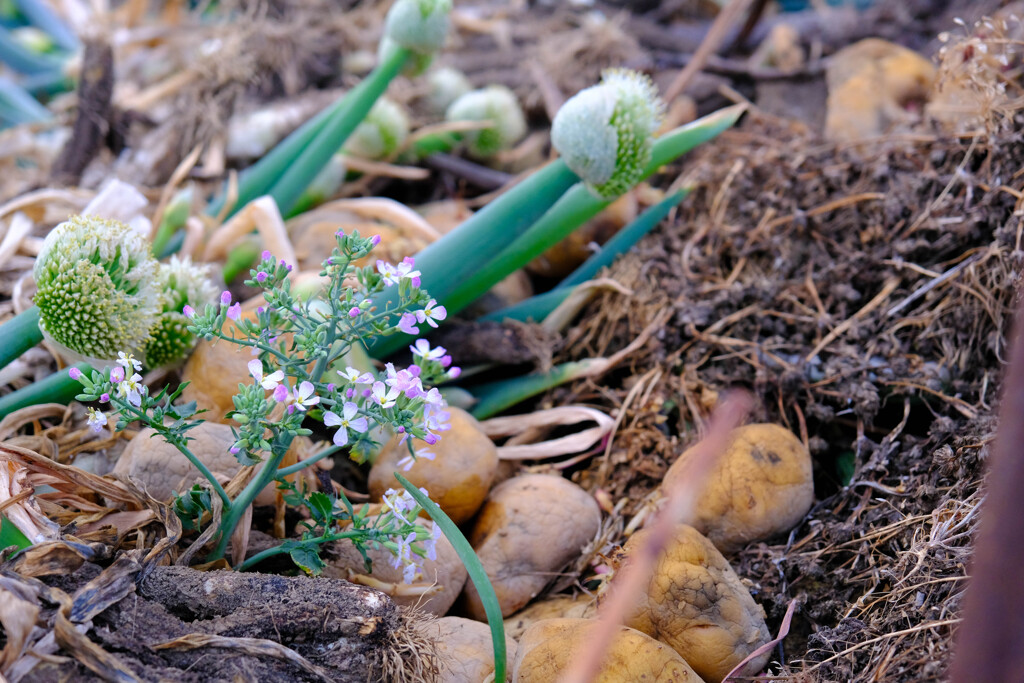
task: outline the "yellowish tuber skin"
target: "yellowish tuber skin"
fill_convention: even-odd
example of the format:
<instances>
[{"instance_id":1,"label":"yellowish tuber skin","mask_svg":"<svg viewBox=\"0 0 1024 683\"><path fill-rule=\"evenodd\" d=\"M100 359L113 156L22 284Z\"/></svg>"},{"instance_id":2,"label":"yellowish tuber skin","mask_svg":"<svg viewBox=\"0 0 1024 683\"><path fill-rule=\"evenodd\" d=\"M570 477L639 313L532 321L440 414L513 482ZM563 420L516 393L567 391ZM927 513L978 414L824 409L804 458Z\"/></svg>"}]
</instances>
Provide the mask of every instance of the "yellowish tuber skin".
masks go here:
<instances>
[{"instance_id":1,"label":"yellowish tuber skin","mask_svg":"<svg viewBox=\"0 0 1024 683\"><path fill-rule=\"evenodd\" d=\"M526 630L536 622L549 619L562 618L589 618L593 616L596 605L593 597L585 594L574 596L560 595L538 601L529 605L504 621L505 632L507 636L518 640Z\"/></svg>"},{"instance_id":2,"label":"yellowish tuber skin","mask_svg":"<svg viewBox=\"0 0 1024 683\"><path fill-rule=\"evenodd\" d=\"M676 652L666 645L632 628L621 627L605 656L601 670L592 683L701 683L700 677ZM566 618L540 621L532 625L521 637L513 667L513 682L518 683L558 683L571 661L582 649L594 624L591 620Z\"/></svg>"},{"instance_id":3,"label":"yellowish tuber skin","mask_svg":"<svg viewBox=\"0 0 1024 683\"><path fill-rule=\"evenodd\" d=\"M112 473L130 478L138 483L154 498L165 502L171 500L174 492L183 493L196 483L202 483L206 480L177 448L167 443L150 428L146 428L137 434L125 448L114 468ZM240 469L241 465L229 451L235 440L230 426L212 422L204 422L187 433L191 440L188 445L189 450L226 484ZM271 484L259 494L255 502L259 505L273 505L276 497L275 485ZM283 460L282 467L296 462L296 452L303 439L296 439Z\"/></svg>"},{"instance_id":4,"label":"yellowish tuber skin","mask_svg":"<svg viewBox=\"0 0 1024 683\"><path fill-rule=\"evenodd\" d=\"M564 566L578 557L581 551L595 536L600 524L600 510L593 498L576 484L555 475L528 474L509 479L493 489L475 521L469 539L490 579L505 617L515 613L533 599ZM480 621L487 618L473 583L468 582L464 590L462 602L468 615Z\"/></svg>"},{"instance_id":5,"label":"yellowish tuber skin","mask_svg":"<svg viewBox=\"0 0 1024 683\"><path fill-rule=\"evenodd\" d=\"M437 644L437 651L439 662L439 672L438 683L480 683L494 676L494 657L491 633L487 625L477 621L453 616L448 616L429 623L424 628L426 635ZM517 646L514 640L506 636L506 680L511 680L512 664L516 654Z\"/></svg>"},{"instance_id":6,"label":"yellowish tuber skin","mask_svg":"<svg viewBox=\"0 0 1024 683\"><path fill-rule=\"evenodd\" d=\"M435 545L436 559L422 558L423 575L411 584L404 584L402 566L396 569L391 565L395 555L385 549L367 549L367 555L372 561L372 573L367 576L362 556L350 542L342 541L334 544L333 549L339 556L329 560L323 571L323 577L339 578L370 586L389 594L395 603L404 606L415 606L435 616L444 616L461 592L467 577L467 572L463 563L447 538L442 534ZM430 520L417 520L419 524L431 531L433 524Z\"/></svg>"},{"instance_id":7,"label":"yellowish tuber skin","mask_svg":"<svg viewBox=\"0 0 1024 683\"><path fill-rule=\"evenodd\" d=\"M698 496L692 525L707 537L723 554L735 552L749 542L763 539L788 531L798 524L813 503L814 495L810 454L798 438L783 427L772 424L752 424L735 429L729 447L717 460ZM662 490L675 490L680 482L687 477L688 462L695 450L689 448L671 466L662 483Z\"/></svg>"},{"instance_id":8,"label":"yellowish tuber skin","mask_svg":"<svg viewBox=\"0 0 1024 683\"><path fill-rule=\"evenodd\" d=\"M451 429L443 433L440 441L431 446L419 440L412 440L414 450L425 449L435 454L434 459L418 458L407 471L398 463L409 455L408 444L401 444L396 437L383 448L370 472L368 483L371 496L378 500L388 489L396 487L395 471L400 471L414 486L425 488L431 497L457 525L469 520L481 506L491 486L499 461L496 447L480 428L475 418L459 408L449 407Z\"/></svg>"},{"instance_id":9,"label":"yellowish tuber skin","mask_svg":"<svg viewBox=\"0 0 1024 683\"><path fill-rule=\"evenodd\" d=\"M721 553L703 536L692 527L680 523L660 556L648 589L625 624L671 646L707 683L717 683L753 651L770 640L762 608L756 603ZM620 567L645 543L652 531L642 529L629 539L616 559ZM743 675L754 675L767 664L771 653L765 653L745 666ZM607 586L607 590L615 590L614 576Z\"/></svg>"}]
</instances>

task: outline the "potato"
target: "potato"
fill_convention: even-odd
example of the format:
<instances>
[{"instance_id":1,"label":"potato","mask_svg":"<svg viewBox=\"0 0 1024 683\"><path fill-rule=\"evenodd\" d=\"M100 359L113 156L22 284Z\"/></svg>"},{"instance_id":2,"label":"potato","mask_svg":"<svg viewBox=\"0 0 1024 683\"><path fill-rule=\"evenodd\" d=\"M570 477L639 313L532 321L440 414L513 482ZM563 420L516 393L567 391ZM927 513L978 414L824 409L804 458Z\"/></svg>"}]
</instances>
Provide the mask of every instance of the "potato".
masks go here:
<instances>
[{"instance_id":1,"label":"potato","mask_svg":"<svg viewBox=\"0 0 1024 683\"><path fill-rule=\"evenodd\" d=\"M548 619L561 618L590 618L594 611L595 603L594 598L585 594L574 596L559 595L533 603L505 620L504 625L506 635L518 640L527 629L536 622Z\"/></svg>"},{"instance_id":2,"label":"potato","mask_svg":"<svg viewBox=\"0 0 1024 683\"><path fill-rule=\"evenodd\" d=\"M368 550L367 554L372 561L372 579L391 586L377 584L372 586L388 594L396 604L404 606L418 606L425 611L436 616L444 616L461 592L468 576L464 565L448 539L442 534L436 544L436 560L423 559L423 576L416 583L434 584L427 596L407 591L408 585L403 583L403 567L394 568L391 564L394 555L385 549ZM346 540L333 544L338 557L329 561L322 574L327 577L353 580L353 575L366 575L365 566L361 555L352 543ZM420 519L416 522L429 530L433 530L433 521Z\"/></svg>"},{"instance_id":3,"label":"potato","mask_svg":"<svg viewBox=\"0 0 1024 683\"><path fill-rule=\"evenodd\" d=\"M601 670L594 679L594 683L632 683L639 680L648 683L701 683L697 673L671 648L632 628L622 627L607 650ZM589 620L568 618L538 621L527 630L520 640L514 663L512 680L516 683L557 683L585 644L595 623Z\"/></svg>"},{"instance_id":4,"label":"potato","mask_svg":"<svg viewBox=\"0 0 1024 683\"><path fill-rule=\"evenodd\" d=\"M431 497L457 525L469 520L481 506L490 488L499 461L496 448L491 440L482 432L477 421L468 412L449 406L451 430L442 433L440 441L431 446L419 440L413 440L413 449L426 449L435 454L434 460L419 458L403 475L415 485L426 489ZM395 488L397 483L392 473L400 469L398 463L408 455L408 444L401 444L396 437L383 448L370 472L368 483L371 496L378 500L389 488Z\"/></svg>"},{"instance_id":5,"label":"potato","mask_svg":"<svg viewBox=\"0 0 1024 683\"><path fill-rule=\"evenodd\" d=\"M680 524L664 549L647 590L626 624L672 647L707 683L717 683L754 650L770 640L762 609L754 600L720 552L692 526ZM651 531L641 530L629 538L618 558L620 565L643 546ZM766 652L746 666L744 675L752 675L763 669L771 654ZM615 577L608 584L608 590L615 591Z\"/></svg>"},{"instance_id":6,"label":"potato","mask_svg":"<svg viewBox=\"0 0 1024 683\"><path fill-rule=\"evenodd\" d=\"M131 478L141 485L153 499L170 502L175 491L182 493L196 483L206 480L178 449L157 436L155 430L147 428L137 434L127 445L113 469L113 473ZM193 440L187 445L190 451L225 483L240 470L241 465L229 450L235 439L229 426L212 422L204 422L187 433ZM259 494L255 502L260 505L269 505L275 503L276 489L273 482ZM282 467L296 462L296 453L305 440L298 438L294 442L282 462Z\"/></svg>"},{"instance_id":7,"label":"potato","mask_svg":"<svg viewBox=\"0 0 1024 683\"><path fill-rule=\"evenodd\" d=\"M719 458L697 497L695 518L691 523L724 553L732 553L751 541L764 539L789 530L797 524L810 509L814 496L810 454L797 437L783 427L772 424L752 424L734 430L727 450ZM661 487L670 491L687 476L688 462L694 451L691 447L671 465Z\"/></svg>"},{"instance_id":8,"label":"potato","mask_svg":"<svg viewBox=\"0 0 1024 683\"><path fill-rule=\"evenodd\" d=\"M424 628L426 634L437 646L440 669L437 683L479 683L494 675L494 654L491 634L488 626L480 622L459 617L450 616L428 623ZM515 657L517 648L515 641L506 636L506 680L511 680L512 663Z\"/></svg>"},{"instance_id":9,"label":"potato","mask_svg":"<svg viewBox=\"0 0 1024 683\"><path fill-rule=\"evenodd\" d=\"M493 489L474 523L469 539L490 579L505 617L515 613L535 597L560 569L579 556L581 549L597 534L601 517L599 507L592 497L576 484L555 475L528 474L509 479ZM469 616L479 620L486 620L485 612L472 582L467 582L462 601Z\"/></svg>"}]
</instances>

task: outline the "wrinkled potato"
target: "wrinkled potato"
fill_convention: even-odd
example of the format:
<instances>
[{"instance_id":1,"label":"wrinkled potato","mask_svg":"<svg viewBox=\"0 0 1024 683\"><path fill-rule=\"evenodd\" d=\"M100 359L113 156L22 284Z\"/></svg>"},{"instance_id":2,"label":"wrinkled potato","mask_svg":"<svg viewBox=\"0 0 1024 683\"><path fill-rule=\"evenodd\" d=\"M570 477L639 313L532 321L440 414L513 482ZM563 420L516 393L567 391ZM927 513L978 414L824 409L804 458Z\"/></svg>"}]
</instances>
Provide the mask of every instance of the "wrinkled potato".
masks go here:
<instances>
[{"instance_id":1,"label":"wrinkled potato","mask_svg":"<svg viewBox=\"0 0 1024 683\"><path fill-rule=\"evenodd\" d=\"M792 529L810 509L814 496L811 459L808 451L797 437L783 427L772 424L752 424L734 430L729 447L718 459L698 496L693 526L708 537L722 553L732 553L751 541L763 539ZM687 476L688 463L693 452L692 448L683 453L667 472L662 485L663 489L671 490Z\"/></svg>"},{"instance_id":2,"label":"wrinkled potato","mask_svg":"<svg viewBox=\"0 0 1024 683\"><path fill-rule=\"evenodd\" d=\"M354 545L346 540L333 544L338 557L327 562L322 575L332 578L340 578L371 586L388 594L396 604L404 606L418 606L425 611L436 616L444 616L461 592L468 576L465 567L449 540L442 534L435 544L436 560L422 559L423 575L410 586L403 583L403 567L394 568L391 563L395 555L385 549L368 549L367 554L372 561L372 574L369 581L357 577L366 575L363 558ZM420 519L417 523L432 531L433 521ZM419 589L427 586L433 586L425 594Z\"/></svg>"},{"instance_id":3,"label":"wrinkled potato","mask_svg":"<svg viewBox=\"0 0 1024 683\"><path fill-rule=\"evenodd\" d=\"M155 430L147 428L138 433L127 445L113 469L113 473L128 477L140 484L152 498L163 501L170 501L175 491L180 493L206 480L178 449L157 436ZM235 440L229 425L211 422L204 422L187 433L193 440L187 445L191 452L225 483L241 470L241 465L229 450ZM274 503L276 496L276 486L272 483L260 493L255 502L259 505L269 505ZM300 437L295 440L282 462L282 467L296 462L296 454L303 441Z\"/></svg>"},{"instance_id":4,"label":"wrinkled potato","mask_svg":"<svg viewBox=\"0 0 1024 683\"><path fill-rule=\"evenodd\" d=\"M574 483L555 475L528 474L509 479L492 490L474 523L469 539L490 579L505 617L515 613L536 596L561 568L579 556L582 549L598 532L601 516L597 503L588 493ZM467 582L462 600L469 616L479 620L487 619L473 582Z\"/></svg>"},{"instance_id":5,"label":"wrinkled potato","mask_svg":"<svg viewBox=\"0 0 1024 683\"><path fill-rule=\"evenodd\" d=\"M593 683L632 683L638 681L649 683L701 683L700 678L684 659L668 646L632 628L622 627L608 648L601 668ZM557 683L585 644L595 622L585 619L566 618L540 621L532 625L521 637L513 667L513 682L518 683Z\"/></svg>"},{"instance_id":6,"label":"wrinkled potato","mask_svg":"<svg viewBox=\"0 0 1024 683\"><path fill-rule=\"evenodd\" d=\"M770 640L762 608L756 603L721 553L693 527L680 524L664 549L647 590L626 624L672 647L707 683L717 683L753 651ZM641 548L651 533L650 529L637 532L628 540L617 558L620 565ZM753 675L764 667L770 656L769 651L748 664L743 675ZM613 576L607 589L614 590L616 580Z\"/></svg>"},{"instance_id":7,"label":"wrinkled potato","mask_svg":"<svg viewBox=\"0 0 1024 683\"><path fill-rule=\"evenodd\" d=\"M463 410L449 406L451 430L443 433L439 442L431 446L420 440L413 440L414 450L426 449L436 455L433 460L419 457L403 475L415 485L426 489L431 497L456 524L461 524L470 519L480 507L490 489L499 461L495 444L482 432L476 419ZM370 472L368 483L371 496L378 500L389 488L396 488L397 481L392 474L397 470L402 470L398 463L409 455L407 444L402 444L395 437L383 448Z\"/></svg>"},{"instance_id":8,"label":"wrinkled potato","mask_svg":"<svg viewBox=\"0 0 1024 683\"><path fill-rule=\"evenodd\" d=\"M425 633L437 646L440 670L437 683L481 683L494 674L494 654L491 634L488 626L480 622L459 617L450 616L441 618L427 624L424 628ZM511 680L512 663L516 655L517 646L515 641L506 635L506 680Z\"/></svg>"},{"instance_id":9,"label":"wrinkled potato","mask_svg":"<svg viewBox=\"0 0 1024 683\"><path fill-rule=\"evenodd\" d=\"M560 595L538 601L529 605L504 621L505 635L518 640L526 630L536 622L549 619L562 618L588 618L594 615L595 605L593 597L583 594L575 596Z\"/></svg>"}]
</instances>

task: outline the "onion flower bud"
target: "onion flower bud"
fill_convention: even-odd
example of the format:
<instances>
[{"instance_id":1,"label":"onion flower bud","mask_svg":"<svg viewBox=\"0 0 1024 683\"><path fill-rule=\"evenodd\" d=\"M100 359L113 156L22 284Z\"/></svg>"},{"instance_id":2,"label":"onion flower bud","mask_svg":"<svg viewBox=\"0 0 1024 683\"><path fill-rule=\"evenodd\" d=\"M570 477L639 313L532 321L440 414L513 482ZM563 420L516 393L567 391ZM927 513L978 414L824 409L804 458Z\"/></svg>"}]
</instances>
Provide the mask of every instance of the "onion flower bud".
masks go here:
<instances>
[{"instance_id":1,"label":"onion flower bud","mask_svg":"<svg viewBox=\"0 0 1024 683\"><path fill-rule=\"evenodd\" d=\"M147 367L156 368L171 365L184 359L195 345L195 337L187 328L189 321L183 312L186 305L198 311L204 311L207 304L215 303L219 291L210 278L210 265L194 265L189 258L180 259L173 255L169 263L160 265L157 278L161 291L162 309L151 332L151 340L146 344L144 354Z\"/></svg>"},{"instance_id":2,"label":"onion flower bud","mask_svg":"<svg viewBox=\"0 0 1024 683\"><path fill-rule=\"evenodd\" d=\"M491 121L494 125L481 130L467 131L464 136L471 154L479 158L487 158L511 146L525 135L527 128L524 114L514 93L505 86L493 85L480 90L469 92L455 100L447 110L446 117L447 121Z\"/></svg>"},{"instance_id":3,"label":"onion flower bud","mask_svg":"<svg viewBox=\"0 0 1024 683\"><path fill-rule=\"evenodd\" d=\"M157 279L158 263L152 256L147 240L135 230L120 222L91 217L74 216L54 228L48 235L36 260L33 273L38 290L34 300L40 311L40 328L44 336L64 349L69 360L108 361L117 357L118 351L139 353L150 338L150 333L160 309L161 298Z\"/></svg>"},{"instance_id":4,"label":"onion flower bud","mask_svg":"<svg viewBox=\"0 0 1024 683\"><path fill-rule=\"evenodd\" d=\"M343 150L346 154L370 160L388 159L401 148L408 136L410 128L408 117L400 105L382 96L375 104L344 145Z\"/></svg>"},{"instance_id":5,"label":"onion flower bud","mask_svg":"<svg viewBox=\"0 0 1024 683\"><path fill-rule=\"evenodd\" d=\"M660 124L665 106L657 95L655 87L647 77L629 70L615 69L604 72L600 84L583 90L566 102L556 115L552 125L552 143L570 169L580 177L591 192L603 199L611 199L625 193L638 182L651 159L654 133Z\"/></svg>"},{"instance_id":6,"label":"onion flower bud","mask_svg":"<svg viewBox=\"0 0 1024 683\"><path fill-rule=\"evenodd\" d=\"M396 0L388 12L385 20L384 37L414 52L425 54L433 54L442 48L448 33L452 6L451 0Z\"/></svg>"}]
</instances>

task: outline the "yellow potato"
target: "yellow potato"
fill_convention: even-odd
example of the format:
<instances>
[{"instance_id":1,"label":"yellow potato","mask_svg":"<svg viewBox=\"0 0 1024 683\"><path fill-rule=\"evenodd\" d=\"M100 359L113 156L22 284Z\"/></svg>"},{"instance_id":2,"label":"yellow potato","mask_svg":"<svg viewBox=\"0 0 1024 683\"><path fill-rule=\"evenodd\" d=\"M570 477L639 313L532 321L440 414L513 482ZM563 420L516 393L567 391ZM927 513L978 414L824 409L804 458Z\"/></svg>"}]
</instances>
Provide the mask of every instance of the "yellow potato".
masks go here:
<instances>
[{"instance_id":1,"label":"yellow potato","mask_svg":"<svg viewBox=\"0 0 1024 683\"><path fill-rule=\"evenodd\" d=\"M648 587L626 624L672 647L707 683L716 683L756 649L770 640L762 608L756 603L723 556L710 542L692 527L680 524L664 549ZM652 531L642 529L628 540L617 560L620 565L641 548ZM746 666L743 675L752 675L763 669L771 654L766 652ZM614 576L606 588L615 591Z\"/></svg>"},{"instance_id":2,"label":"yellow potato","mask_svg":"<svg viewBox=\"0 0 1024 683\"><path fill-rule=\"evenodd\" d=\"M408 444L400 444L396 437L383 448L370 472L368 483L371 496L378 499L389 489L398 485L393 473L399 470L412 484L426 489L431 497L456 524L468 521L480 507L490 489L499 461L496 448L491 440L481 430L475 418L459 408L449 407L451 429L442 433L440 441L431 446L419 440L413 440L414 450L425 449L435 454L434 460L419 457L406 472L398 463L409 455Z\"/></svg>"},{"instance_id":3,"label":"yellow potato","mask_svg":"<svg viewBox=\"0 0 1024 683\"><path fill-rule=\"evenodd\" d=\"M392 567L393 554L385 549L368 549L367 554L373 563L369 582L358 577L366 574L362 556L352 543L343 540L333 545L338 557L328 561L323 573L325 577L340 578L368 585L389 594L395 603L404 606L415 606L435 616L444 616L461 592L467 577L465 566L448 539L442 533L435 546L436 559L422 558L423 575L410 586L403 582L403 567ZM433 530L433 521L420 519L416 522L429 530ZM424 593L420 591L428 586L432 586Z\"/></svg>"},{"instance_id":4,"label":"yellow potato","mask_svg":"<svg viewBox=\"0 0 1024 683\"><path fill-rule=\"evenodd\" d=\"M519 639L528 628L535 623L542 620L558 618L590 618L593 614L595 605L594 598L585 594L574 596L560 595L538 601L529 605L504 621L505 634L515 639Z\"/></svg>"},{"instance_id":5,"label":"yellow potato","mask_svg":"<svg viewBox=\"0 0 1024 683\"><path fill-rule=\"evenodd\" d=\"M515 613L537 595L559 570L578 557L583 547L593 539L600 525L600 510L593 498L576 484L555 475L528 474L509 479L492 490L474 523L469 539L490 579L505 617ZM473 583L467 582L462 601L469 616L479 620L487 618Z\"/></svg>"},{"instance_id":6,"label":"yellow potato","mask_svg":"<svg viewBox=\"0 0 1024 683\"><path fill-rule=\"evenodd\" d=\"M602 666L592 683L702 683L697 673L671 648L636 630L621 626L605 655ZM541 620L528 628L520 640L514 664L512 680L516 683L557 683L586 643L593 624L589 619L569 619Z\"/></svg>"},{"instance_id":7,"label":"yellow potato","mask_svg":"<svg viewBox=\"0 0 1024 683\"><path fill-rule=\"evenodd\" d=\"M752 424L734 430L729 447L718 459L698 496L693 526L707 537L722 553L733 553L751 541L763 539L791 530L810 509L814 496L810 454L799 439L783 427L772 424ZM687 468L694 449L688 449L671 466L662 483L662 489L672 490L688 476Z\"/></svg>"},{"instance_id":8,"label":"yellow potato","mask_svg":"<svg viewBox=\"0 0 1024 683\"><path fill-rule=\"evenodd\" d=\"M438 683L480 683L494 674L494 656L492 639L489 627L484 623L459 617L449 616L432 621L423 628L437 646L440 667ZM517 646L515 641L506 636L506 680L511 680L512 663L515 657Z\"/></svg>"},{"instance_id":9,"label":"yellow potato","mask_svg":"<svg viewBox=\"0 0 1024 683\"><path fill-rule=\"evenodd\" d=\"M113 469L113 473L130 478L140 484L149 495L158 500L171 501L174 492L183 493L194 484L207 481L179 450L159 437L153 429L147 428L138 433L125 448ZM188 443L189 450L215 475L225 483L240 470L241 465L229 450L235 441L230 426L212 422L204 422L187 433L193 440ZM274 504L277 487L272 483L260 493L255 502L260 505ZM296 453L305 441L300 437L295 440L282 462L282 467L296 462Z\"/></svg>"}]
</instances>

